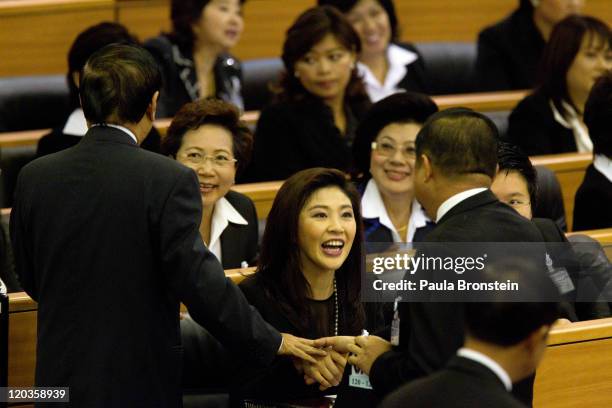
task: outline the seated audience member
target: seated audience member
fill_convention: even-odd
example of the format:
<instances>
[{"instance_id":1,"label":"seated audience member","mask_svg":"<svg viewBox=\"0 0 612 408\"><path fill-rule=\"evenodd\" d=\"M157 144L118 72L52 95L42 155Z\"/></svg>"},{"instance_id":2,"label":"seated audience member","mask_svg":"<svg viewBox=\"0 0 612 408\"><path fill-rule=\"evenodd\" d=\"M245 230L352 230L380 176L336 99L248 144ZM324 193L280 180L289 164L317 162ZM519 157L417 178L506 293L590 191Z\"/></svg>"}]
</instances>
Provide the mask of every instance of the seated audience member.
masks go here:
<instances>
[{"instance_id":1,"label":"seated audience member","mask_svg":"<svg viewBox=\"0 0 612 408\"><path fill-rule=\"evenodd\" d=\"M407 384L387 397L380 408L412 407L443 408L487 408L491 407L508 408L527 407L511 395L512 385L534 373L546 350L547 339L552 325L559 316L559 303L552 301L557 295L557 290L552 281L545 276L534 266L521 264L515 261L508 260L489 273L486 280L492 282L501 279L518 283L524 295L543 300L539 302L516 302L516 293L496 292L490 302L471 302L465 304L465 343L442 369L426 377Z\"/></svg>"},{"instance_id":2,"label":"seated audience member","mask_svg":"<svg viewBox=\"0 0 612 408\"><path fill-rule=\"evenodd\" d=\"M245 0L172 0L171 9L172 31L148 40L144 45L153 55L159 64L163 80L163 86L159 99L157 113L159 117L172 117L185 103L209 97L215 97L233 103L241 109L243 105L242 92L242 73L240 61L226 52L239 41L244 26L242 7Z\"/></svg>"},{"instance_id":3,"label":"seated audience member","mask_svg":"<svg viewBox=\"0 0 612 408\"><path fill-rule=\"evenodd\" d=\"M54 129L39 140L36 155L39 157L71 147L77 144L86 133L88 129L85 117L79 101L79 83L81 72L90 56L100 49L109 44L115 43L130 44L137 44L136 38L131 35L125 27L117 23L103 22L87 29L78 35L71 47L68 54L68 72L66 78L69 90L70 106L73 111L67 119L62 127ZM145 149L158 152L160 144L160 136L154 127L141 145Z\"/></svg>"},{"instance_id":4,"label":"seated audience member","mask_svg":"<svg viewBox=\"0 0 612 408\"><path fill-rule=\"evenodd\" d=\"M195 171L198 177L203 208L200 232L207 247L219 260L225 269L239 268L245 264L253 265L256 261L258 241L258 220L254 204L248 197L229 189L234 185L236 173L242 171L248 163L252 147L252 135L246 124L239 119L240 114L237 108L231 104L220 100L209 99L186 104L178 111L171 124L162 145L162 152L174 158Z\"/></svg>"},{"instance_id":5,"label":"seated audience member","mask_svg":"<svg viewBox=\"0 0 612 408\"><path fill-rule=\"evenodd\" d=\"M394 93L406 90L427 93L428 89L425 77L425 67L421 56L412 44L399 43L399 28L393 0L318 0L318 5L329 5L337 8L345 14L360 38L362 49L357 66L362 77L368 94L371 100L375 102Z\"/></svg>"},{"instance_id":6,"label":"seated audience member","mask_svg":"<svg viewBox=\"0 0 612 408\"><path fill-rule=\"evenodd\" d=\"M365 327L364 311L360 299L361 243L362 231L358 194L343 172L332 169L314 168L299 172L288 179L277 193L268 218L262 244L258 271L239 285L248 300L273 327L313 339L325 336L356 335ZM339 384L347 356L331 351L328 356L320 359L318 364L306 364L295 367L289 360L280 360L266 371L248 374L237 382L242 385L237 391L241 398L280 402L323 395L321 390ZM334 394L333 389L325 392ZM309 378L307 386L304 377Z\"/></svg>"},{"instance_id":7,"label":"seated audience member","mask_svg":"<svg viewBox=\"0 0 612 408\"><path fill-rule=\"evenodd\" d=\"M511 142L519 146L528 156L569 152L592 152L592 144L583 121L584 106L591 88L596 79L612 66L612 52L610 46L612 42L612 33L606 23L591 17L583 16L569 16L556 25L545 48L541 64L539 84L535 91L520 102L509 117L508 137Z\"/></svg>"},{"instance_id":8,"label":"seated audience member","mask_svg":"<svg viewBox=\"0 0 612 408\"><path fill-rule=\"evenodd\" d=\"M478 52L475 69L475 78L481 91L485 91L529 89L533 87L536 81L538 65L554 25L569 15L580 12L583 5L583 0L520 0L519 8L501 21L482 30L478 37Z\"/></svg>"},{"instance_id":9,"label":"seated audience member","mask_svg":"<svg viewBox=\"0 0 612 408\"><path fill-rule=\"evenodd\" d=\"M334 8L325 6L310 9L301 14L287 32L282 55L285 71L280 82L281 89L277 102L262 111L256 128L252 172L247 177L257 180L282 180L303 169L314 167L328 167L348 171L352 165L351 145L358 122L369 106L369 100L355 66L357 57L361 49L359 37L343 15Z\"/></svg>"},{"instance_id":10,"label":"seated audience member","mask_svg":"<svg viewBox=\"0 0 612 408\"><path fill-rule=\"evenodd\" d=\"M356 177L360 181L359 189L362 194L361 204L364 221L365 241L370 242L412 242L418 230L417 241L429 229L431 222L414 196L415 138L427 118L438 110L436 105L427 95L409 92L404 92L389 96L373 105L357 130L353 149Z\"/></svg>"},{"instance_id":11,"label":"seated audience member","mask_svg":"<svg viewBox=\"0 0 612 408\"><path fill-rule=\"evenodd\" d=\"M588 168L583 181L576 194L575 199L573 226L573 231L607 228L612 228L612 94L612 72L608 71L593 87L585 107L585 123L589 130L589 135L593 143L593 150L594 156L593 163Z\"/></svg>"},{"instance_id":12,"label":"seated audience member","mask_svg":"<svg viewBox=\"0 0 612 408\"><path fill-rule=\"evenodd\" d=\"M601 262L599 255L603 253L601 245L595 241L585 236L571 236L569 242L582 242L572 246L572 252L565 246L552 246L550 251L554 265L562 264L568 271L575 289L563 304L563 316L571 320L586 320L609 316L609 311L607 305L593 303L597 296L587 296L585 291L591 285L597 292L602 293L612 277L612 266L607 262ZM543 241L551 243L567 243L568 239L554 221L548 219L532 217L532 209L537 201L536 170L531 163L528 157L521 152L516 146L501 142L498 148L498 164L499 170L490 188L501 202L508 204L524 217L531 220L540 231ZM589 301L573 303L573 299L584 292Z\"/></svg>"}]
</instances>

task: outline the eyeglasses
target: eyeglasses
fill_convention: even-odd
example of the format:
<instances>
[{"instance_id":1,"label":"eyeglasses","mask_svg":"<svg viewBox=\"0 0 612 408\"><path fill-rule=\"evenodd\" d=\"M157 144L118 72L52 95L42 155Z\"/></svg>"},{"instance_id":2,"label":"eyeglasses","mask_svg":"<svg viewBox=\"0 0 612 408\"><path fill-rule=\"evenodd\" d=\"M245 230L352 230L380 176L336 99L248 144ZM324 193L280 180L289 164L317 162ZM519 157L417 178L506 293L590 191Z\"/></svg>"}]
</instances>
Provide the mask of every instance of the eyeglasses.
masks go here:
<instances>
[{"instance_id":1,"label":"eyeglasses","mask_svg":"<svg viewBox=\"0 0 612 408\"><path fill-rule=\"evenodd\" d=\"M213 166L221 168L229 167L233 165L237 162L237 159L231 158L224 154L219 154L212 156L208 155L204 155L199 152L190 152L182 154L187 162L194 165L203 165L207 160L211 160Z\"/></svg>"},{"instance_id":2,"label":"eyeglasses","mask_svg":"<svg viewBox=\"0 0 612 408\"><path fill-rule=\"evenodd\" d=\"M379 142L371 142L371 149L381 156L389 158L395 156L398 149L395 145L387 141ZM416 156L416 148L412 145L405 145L400 148L403 158L408 159L414 159Z\"/></svg>"}]
</instances>

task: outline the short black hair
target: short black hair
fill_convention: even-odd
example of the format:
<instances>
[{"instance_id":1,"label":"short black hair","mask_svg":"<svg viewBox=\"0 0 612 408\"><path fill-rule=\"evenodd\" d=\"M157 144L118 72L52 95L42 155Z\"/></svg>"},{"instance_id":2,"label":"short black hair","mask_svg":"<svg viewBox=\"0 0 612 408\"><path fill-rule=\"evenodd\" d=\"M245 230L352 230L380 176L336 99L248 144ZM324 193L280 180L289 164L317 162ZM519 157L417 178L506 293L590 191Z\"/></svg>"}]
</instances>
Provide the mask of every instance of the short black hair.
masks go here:
<instances>
[{"instance_id":1,"label":"short black hair","mask_svg":"<svg viewBox=\"0 0 612 408\"><path fill-rule=\"evenodd\" d=\"M115 43L124 44L138 44L137 38L128 32L127 28L120 24L112 22L103 22L88 28L77 36L70 49L68 55L68 65L67 82L69 87L71 108L76 108L80 106L78 91L78 86L74 83L73 76L74 73L80 73L90 56L100 49L107 45Z\"/></svg>"},{"instance_id":2,"label":"short black hair","mask_svg":"<svg viewBox=\"0 0 612 408\"><path fill-rule=\"evenodd\" d=\"M523 153L521 149L517 146L507 142L501 141L498 145L498 154L497 152L499 170L500 172L504 171L507 173L511 171L517 171L523 178L527 185L532 208L535 209L537 200L537 172L527 155Z\"/></svg>"},{"instance_id":3,"label":"short black hair","mask_svg":"<svg viewBox=\"0 0 612 408\"><path fill-rule=\"evenodd\" d=\"M492 300L485 302L468 302L464 304L466 330L472 337L485 342L501 346L512 346L521 342L536 330L545 325L550 325L560 317L559 291L548 275L544 265L539 265L524 257L508 257L487 266L483 273L483 282L510 281L519 285L521 296L525 299L542 299L542 302L525 302L513 301L517 295L505 291L491 292Z\"/></svg>"},{"instance_id":4,"label":"short black hair","mask_svg":"<svg viewBox=\"0 0 612 408\"><path fill-rule=\"evenodd\" d=\"M356 131L355 138L353 144L353 154L355 166L355 176L360 176L366 179L370 178L369 170L370 166L371 144L376 138L382 129L393 123L414 123L423 124L432 115L438 111L436 103L428 96L424 94L413 92L401 92L387 97L372 105Z\"/></svg>"},{"instance_id":5,"label":"short black hair","mask_svg":"<svg viewBox=\"0 0 612 408\"><path fill-rule=\"evenodd\" d=\"M593 152L596 154L602 154L612 159L612 71L607 71L604 75L597 80L593 86L585 105L584 118L584 122L588 128L590 137L593 143Z\"/></svg>"},{"instance_id":6,"label":"short black hair","mask_svg":"<svg viewBox=\"0 0 612 408\"><path fill-rule=\"evenodd\" d=\"M434 165L447 177L452 177L469 174L484 174L493 179L495 175L497 163L497 141L500 137L496 126L489 118L482 114L466 108L452 108L434 114L427 120L417 136L415 145L418 164L423 154L427 155Z\"/></svg>"},{"instance_id":7,"label":"short black hair","mask_svg":"<svg viewBox=\"0 0 612 408\"><path fill-rule=\"evenodd\" d=\"M400 36L399 24L393 0L377 0L387 14L391 29L391 41L398 41ZM335 7L345 14L350 12L350 10L361 0L318 0L317 4L320 6L326 5Z\"/></svg>"},{"instance_id":8,"label":"short black hair","mask_svg":"<svg viewBox=\"0 0 612 408\"><path fill-rule=\"evenodd\" d=\"M86 119L91 123L106 123L111 120L120 123L136 123L141 120L151 102L154 93L160 89L161 83L161 75L157 64L149 52L140 46L120 44L111 44L94 53L87 62L82 72L80 88L81 102Z\"/></svg>"}]
</instances>

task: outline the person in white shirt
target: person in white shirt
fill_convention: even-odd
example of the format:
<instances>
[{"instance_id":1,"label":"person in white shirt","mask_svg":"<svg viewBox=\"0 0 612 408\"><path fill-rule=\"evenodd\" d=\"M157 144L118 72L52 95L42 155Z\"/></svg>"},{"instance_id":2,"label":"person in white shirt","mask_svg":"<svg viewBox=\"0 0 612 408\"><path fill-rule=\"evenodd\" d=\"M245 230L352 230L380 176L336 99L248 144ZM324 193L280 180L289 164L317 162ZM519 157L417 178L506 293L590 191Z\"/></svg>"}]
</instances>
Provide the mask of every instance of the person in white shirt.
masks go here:
<instances>
[{"instance_id":1,"label":"person in white shirt","mask_svg":"<svg viewBox=\"0 0 612 408\"><path fill-rule=\"evenodd\" d=\"M408 43L399 43L399 34L398 21L394 5L392 0L318 0L318 5L329 5L337 8L345 14L360 38L362 47L362 51L359 57L358 68L372 102L376 102L392 94L406 90L428 93L428 89L423 61L415 47Z\"/></svg>"},{"instance_id":2,"label":"person in white shirt","mask_svg":"<svg viewBox=\"0 0 612 408\"><path fill-rule=\"evenodd\" d=\"M225 101L210 99L187 103L178 111L171 124L162 145L162 153L170 156L194 170L198 177L203 208L200 232L205 243L209 249L219 260L225 269L239 268L246 264L253 265L256 260L258 249L258 226L256 210L252 201L244 195L230 190L234 184L237 173L246 167L250 158L253 141L252 134L244 122L240 121L238 108Z\"/></svg>"},{"instance_id":3,"label":"person in white shirt","mask_svg":"<svg viewBox=\"0 0 612 408\"><path fill-rule=\"evenodd\" d=\"M411 242L422 237L420 233L432 224L414 195L415 138L427 118L438 110L436 104L426 95L409 92L392 95L380 101L373 106L357 130L353 148L355 163L355 174L362 197L361 202L365 228L365 242Z\"/></svg>"}]
</instances>

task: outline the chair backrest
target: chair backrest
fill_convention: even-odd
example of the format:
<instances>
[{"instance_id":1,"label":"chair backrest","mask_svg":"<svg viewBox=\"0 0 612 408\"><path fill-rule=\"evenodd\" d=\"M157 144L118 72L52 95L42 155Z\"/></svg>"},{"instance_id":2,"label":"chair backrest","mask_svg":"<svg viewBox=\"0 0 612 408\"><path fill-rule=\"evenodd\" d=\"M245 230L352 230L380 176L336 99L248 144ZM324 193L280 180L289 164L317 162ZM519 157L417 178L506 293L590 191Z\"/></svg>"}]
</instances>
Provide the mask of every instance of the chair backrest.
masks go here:
<instances>
[{"instance_id":1,"label":"chair backrest","mask_svg":"<svg viewBox=\"0 0 612 408\"><path fill-rule=\"evenodd\" d=\"M475 64L476 54L476 44L473 42L423 42L414 44L423 57L428 84L433 95L456 94L470 92L474 90L473 74L473 68Z\"/></svg>"},{"instance_id":2,"label":"chair backrest","mask_svg":"<svg viewBox=\"0 0 612 408\"><path fill-rule=\"evenodd\" d=\"M52 128L61 125L69 113L69 92L64 75L47 75L45 76L29 76L0 78L0 132L16 131L36 129Z\"/></svg>"},{"instance_id":3,"label":"chair backrest","mask_svg":"<svg viewBox=\"0 0 612 408\"><path fill-rule=\"evenodd\" d=\"M283 69L283 64L280 58L268 58L264 59L245 60L242 64L243 74L243 96L246 111L256 110L260 110L268 104L272 97L272 93L269 87L271 83L273 83L278 80L280 73Z\"/></svg>"},{"instance_id":4,"label":"chair backrest","mask_svg":"<svg viewBox=\"0 0 612 408\"><path fill-rule=\"evenodd\" d=\"M563 201L563 197L560 184L554 172L543 166L535 166L537 173L537 188L538 188L536 205L533 209L533 217L553 219L563 231L567 231L567 226Z\"/></svg>"}]
</instances>

